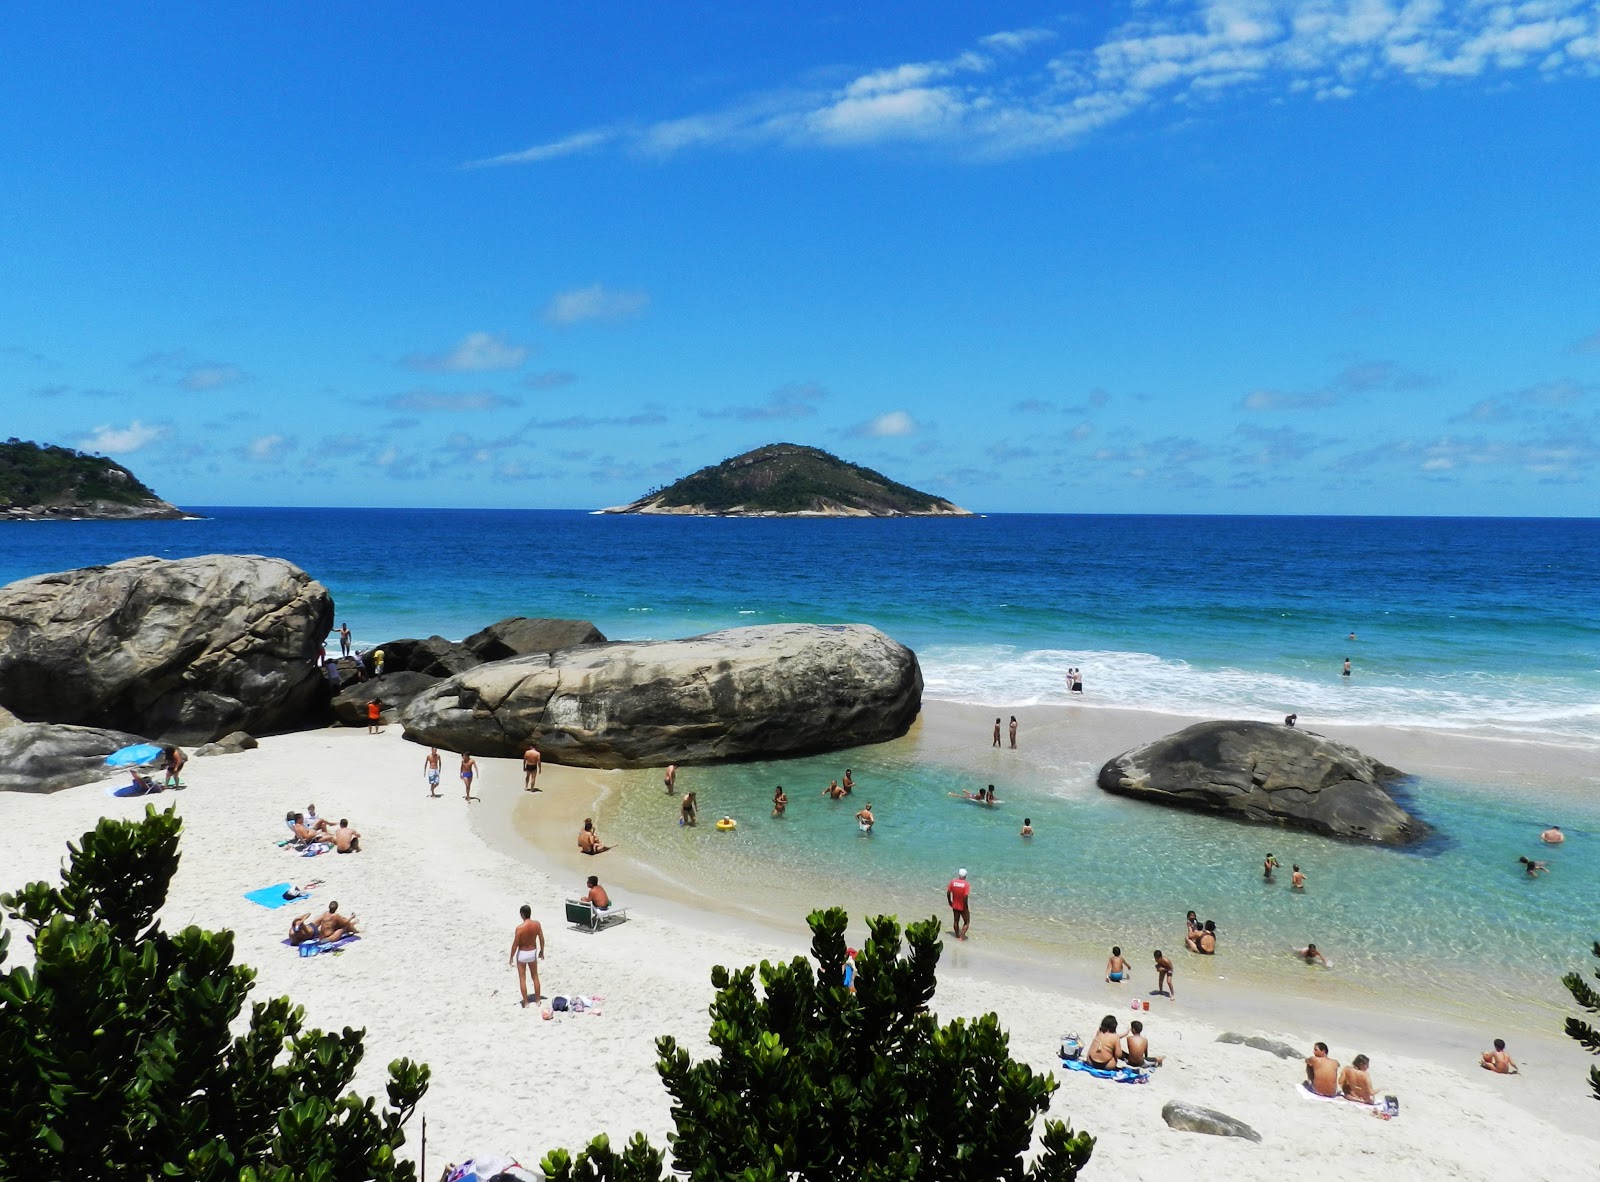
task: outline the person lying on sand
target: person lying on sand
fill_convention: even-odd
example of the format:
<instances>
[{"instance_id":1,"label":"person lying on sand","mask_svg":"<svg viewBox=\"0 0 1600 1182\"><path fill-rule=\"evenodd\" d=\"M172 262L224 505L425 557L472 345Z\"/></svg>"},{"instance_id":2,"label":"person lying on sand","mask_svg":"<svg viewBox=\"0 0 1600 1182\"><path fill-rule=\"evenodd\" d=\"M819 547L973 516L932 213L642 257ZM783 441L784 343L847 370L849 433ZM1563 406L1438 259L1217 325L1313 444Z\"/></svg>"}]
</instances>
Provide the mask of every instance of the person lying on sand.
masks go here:
<instances>
[{"instance_id":1,"label":"person lying on sand","mask_svg":"<svg viewBox=\"0 0 1600 1182\"><path fill-rule=\"evenodd\" d=\"M1347 1099L1360 1103L1369 1105L1374 1103L1373 1086L1368 1072L1369 1060L1365 1054L1358 1054L1349 1066L1345 1067L1338 1075L1338 1086Z\"/></svg>"},{"instance_id":2,"label":"person lying on sand","mask_svg":"<svg viewBox=\"0 0 1600 1182\"><path fill-rule=\"evenodd\" d=\"M1148 1041L1143 1032L1143 1026L1141 1020L1135 1020L1130 1023L1129 1033L1122 1037L1126 1047L1125 1061L1127 1066L1133 1067L1160 1066L1164 1061L1164 1057L1150 1056L1148 1052Z\"/></svg>"},{"instance_id":3,"label":"person lying on sand","mask_svg":"<svg viewBox=\"0 0 1600 1182\"><path fill-rule=\"evenodd\" d=\"M1123 956L1120 946L1113 946L1106 968L1106 981L1110 983L1120 983L1129 977L1131 970Z\"/></svg>"},{"instance_id":4,"label":"person lying on sand","mask_svg":"<svg viewBox=\"0 0 1600 1182\"><path fill-rule=\"evenodd\" d=\"M1104 1070L1116 1070L1121 1052L1120 1041L1117 1034L1117 1021L1114 1015L1106 1015L1101 1022L1099 1028L1085 1054L1084 1059L1090 1066Z\"/></svg>"},{"instance_id":5,"label":"person lying on sand","mask_svg":"<svg viewBox=\"0 0 1600 1182\"><path fill-rule=\"evenodd\" d=\"M288 936L289 942L296 946L320 939L320 933L315 923L311 921L309 912L296 917L291 920Z\"/></svg>"},{"instance_id":6,"label":"person lying on sand","mask_svg":"<svg viewBox=\"0 0 1600 1182\"><path fill-rule=\"evenodd\" d=\"M349 826L348 820L341 817L338 828L332 834L337 852L343 854L355 852L360 852L360 833Z\"/></svg>"},{"instance_id":7,"label":"person lying on sand","mask_svg":"<svg viewBox=\"0 0 1600 1182\"><path fill-rule=\"evenodd\" d=\"M1337 1094L1340 1068L1340 1064L1329 1056L1329 1049L1325 1043L1319 1041L1315 1044L1313 1055L1305 1060L1307 1084L1314 1093L1331 1098Z\"/></svg>"},{"instance_id":8,"label":"person lying on sand","mask_svg":"<svg viewBox=\"0 0 1600 1182\"><path fill-rule=\"evenodd\" d=\"M1315 943L1309 943L1306 947L1294 950L1296 955L1303 959L1308 965L1320 961L1323 966L1331 968L1331 964L1318 949Z\"/></svg>"},{"instance_id":9,"label":"person lying on sand","mask_svg":"<svg viewBox=\"0 0 1600 1182\"><path fill-rule=\"evenodd\" d=\"M1496 1038L1493 1042L1493 1051L1485 1052L1481 1057L1480 1066L1487 1070L1502 1074L1518 1074L1519 1070L1513 1059L1506 1051L1506 1045L1503 1039Z\"/></svg>"},{"instance_id":10,"label":"person lying on sand","mask_svg":"<svg viewBox=\"0 0 1600 1182\"><path fill-rule=\"evenodd\" d=\"M592 818L585 818L583 828L578 836L578 848L583 854L597 855L615 847L602 844L595 830Z\"/></svg>"}]
</instances>

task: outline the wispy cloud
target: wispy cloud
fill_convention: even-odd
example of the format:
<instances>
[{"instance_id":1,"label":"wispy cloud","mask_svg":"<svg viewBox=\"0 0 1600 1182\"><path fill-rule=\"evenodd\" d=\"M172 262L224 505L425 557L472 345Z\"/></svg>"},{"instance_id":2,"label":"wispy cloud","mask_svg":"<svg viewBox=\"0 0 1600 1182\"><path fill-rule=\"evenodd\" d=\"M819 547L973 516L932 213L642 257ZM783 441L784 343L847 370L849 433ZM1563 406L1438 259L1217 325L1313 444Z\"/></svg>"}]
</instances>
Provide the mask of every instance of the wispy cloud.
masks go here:
<instances>
[{"instance_id":1,"label":"wispy cloud","mask_svg":"<svg viewBox=\"0 0 1600 1182\"><path fill-rule=\"evenodd\" d=\"M903 437L915 434L922 428L909 413L903 410L894 410L848 428L845 433L847 437L862 438L884 438Z\"/></svg>"},{"instance_id":2,"label":"wispy cloud","mask_svg":"<svg viewBox=\"0 0 1600 1182\"><path fill-rule=\"evenodd\" d=\"M1600 328L1596 331L1574 342L1568 347L1568 352L1576 354L1591 354L1600 353Z\"/></svg>"},{"instance_id":3,"label":"wispy cloud","mask_svg":"<svg viewBox=\"0 0 1600 1182\"><path fill-rule=\"evenodd\" d=\"M1361 362L1347 366L1321 387L1307 391L1288 391L1270 388L1256 389L1245 395L1239 403L1240 408L1251 411L1315 410L1338 406L1366 394L1381 391L1414 391L1434 385L1437 379L1407 370L1391 361L1378 360Z\"/></svg>"},{"instance_id":4,"label":"wispy cloud","mask_svg":"<svg viewBox=\"0 0 1600 1182\"><path fill-rule=\"evenodd\" d=\"M816 415L819 404L827 398L827 391L820 385L813 383L791 383L775 389L759 404L700 411L701 416L708 419L727 418L753 422L796 419Z\"/></svg>"},{"instance_id":5,"label":"wispy cloud","mask_svg":"<svg viewBox=\"0 0 1600 1182\"><path fill-rule=\"evenodd\" d=\"M182 389L193 392L215 391L241 382L247 377L240 367L230 363L209 362L188 366L176 383Z\"/></svg>"},{"instance_id":6,"label":"wispy cloud","mask_svg":"<svg viewBox=\"0 0 1600 1182\"><path fill-rule=\"evenodd\" d=\"M441 354L427 354L415 353L407 356L402 363L406 368L423 372L449 372L464 373L509 371L521 367L529 355L528 347L508 342L503 336L486 332L473 332L466 335L453 349Z\"/></svg>"},{"instance_id":7,"label":"wispy cloud","mask_svg":"<svg viewBox=\"0 0 1600 1182\"><path fill-rule=\"evenodd\" d=\"M832 87L805 86L737 99L724 107L655 123L598 127L478 161L476 165L532 163L612 145L655 156L706 145L745 146L763 144L841 148L899 142L940 146L979 159L1071 147L1102 129L1141 113L1191 112L1228 94L1245 93L1270 102L1294 93L1334 101L1395 80L1422 86L1523 74L1543 79L1600 74L1600 15L1592 0L1527 0L1494 4L1478 0L1178 0L1158 5L1135 0L1124 10L1131 16L1092 43L1055 51L1054 34L1038 29L999 31L944 59L881 65Z\"/></svg>"},{"instance_id":8,"label":"wispy cloud","mask_svg":"<svg viewBox=\"0 0 1600 1182\"><path fill-rule=\"evenodd\" d=\"M1593 393L1595 388L1568 378L1536 384L1514 391L1480 400L1453 418L1451 422L1498 423L1524 419L1543 418L1551 412L1573 406Z\"/></svg>"},{"instance_id":9,"label":"wispy cloud","mask_svg":"<svg viewBox=\"0 0 1600 1182\"><path fill-rule=\"evenodd\" d=\"M656 411L646 411L626 416L597 416L577 415L554 419L533 420L528 426L538 430L587 430L599 427L638 427L662 425L669 421L667 416Z\"/></svg>"},{"instance_id":10,"label":"wispy cloud","mask_svg":"<svg viewBox=\"0 0 1600 1182\"><path fill-rule=\"evenodd\" d=\"M526 376L520 383L524 388L537 391L555 389L568 385L577 380L577 375L568 371L548 370Z\"/></svg>"},{"instance_id":11,"label":"wispy cloud","mask_svg":"<svg viewBox=\"0 0 1600 1182\"><path fill-rule=\"evenodd\" d=\"M147 425L136 419L124 427L119 428L108 424L102 424L81 439L80 446L82 451L107 454L127 454L136 452L166 437L171 429L162 425Z\"/></svg>"},{"instance_id":12,"label":"wispy cloud","mask_svg":"<svg viewBox=\"0 0 1600 1182\"><path fill-rule=\"evenodd\" d=\"M374 404L394 410L418 412L440 412L489 411L520 406L518 400L490 391L464 392L443 392L425 388L420 388L374 400Z\"/></svg>"},{"instance_id":13,"label":"wispy cloud","mask_svg":"<svg viewBox=\"0 0 1600 1182\"><path fill-rule=\"evenodd\" d=\"M616 321L632 318L642 313L648 307L650 296L642 290L613 289L597 282L588 286L559 293L551 299L544 310L545 318L556 325L567 326L586 321Z\"/></svg>"},{"instance_id":14,"label":"wispy cloud","mask_svg":"<svg viewBox=\"0 0 1600 1182\"><path fill-rule=\"evenodd\" d=\"M238 451L245 459L258 463L274 463L284 458L298 448L298 439L275 432L254 437Z\"/></svg>"}]
</instances>

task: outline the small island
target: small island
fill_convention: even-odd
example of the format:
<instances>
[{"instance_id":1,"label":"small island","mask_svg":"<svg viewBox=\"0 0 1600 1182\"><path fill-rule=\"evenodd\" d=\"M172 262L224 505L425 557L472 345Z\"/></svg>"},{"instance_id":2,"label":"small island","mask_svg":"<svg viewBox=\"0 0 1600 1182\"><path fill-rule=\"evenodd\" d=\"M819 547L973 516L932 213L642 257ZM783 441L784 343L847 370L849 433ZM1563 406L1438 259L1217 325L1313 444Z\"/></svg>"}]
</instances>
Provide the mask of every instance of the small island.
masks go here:
<instances>
[{"instance_id":1,"label":"small island","mask_svg":"<svg viewBox=\"0 0 1600 1182\"><path fill-rule=\"evenodd\" d=\"M972 516L970 512L946 500L896 482L871 469L847 462L819 448L785 443L770 444L694 472L663 489L654 490L630 504L600 510L611 514L667 514L713 516L885 517L928 516Z\"/></svg>"},{"instance_id":2,"label":"small island","mask_svg":"<svg viewBox=\"0 0 1600 1182\"><path fill-rule=\"evenodd\" d=\"M0 520L181 519L187 515L161 498L123 466L107 458L52 445L42 445L13 438L0 445Z\"/></svg>"}]
</instances>

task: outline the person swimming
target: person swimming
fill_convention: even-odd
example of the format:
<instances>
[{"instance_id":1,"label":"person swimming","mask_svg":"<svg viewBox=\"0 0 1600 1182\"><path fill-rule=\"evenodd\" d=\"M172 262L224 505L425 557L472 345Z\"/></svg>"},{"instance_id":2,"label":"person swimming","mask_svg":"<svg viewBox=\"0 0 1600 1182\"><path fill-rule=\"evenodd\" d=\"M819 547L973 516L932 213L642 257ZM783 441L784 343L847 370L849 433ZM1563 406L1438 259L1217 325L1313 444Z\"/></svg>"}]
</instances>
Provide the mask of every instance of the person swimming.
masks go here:
<instances>
[{"instance_id":1,"label":"person swimming","mask_svg":"<svg viewBox=\"0 0 1600 1182\"><path fill-rule=\"evenodd\" d=\"M1518 860L1524 867L1527 878L1535 878L1541 873L1549 874L1549 868L1547 862L1531 860L1524 856L1519 856Z\"/></svg>"}]
</instances>

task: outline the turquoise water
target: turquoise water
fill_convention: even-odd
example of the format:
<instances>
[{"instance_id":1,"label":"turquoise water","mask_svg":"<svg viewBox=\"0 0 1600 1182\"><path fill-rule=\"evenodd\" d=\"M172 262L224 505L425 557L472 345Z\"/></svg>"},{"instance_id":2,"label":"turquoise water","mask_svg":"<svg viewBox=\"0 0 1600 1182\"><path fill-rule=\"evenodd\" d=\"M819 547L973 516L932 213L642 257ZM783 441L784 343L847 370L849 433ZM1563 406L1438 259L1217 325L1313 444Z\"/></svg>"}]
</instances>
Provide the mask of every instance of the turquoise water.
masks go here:
<instances>
[{"instance_id":1,"label":"turquoise water","mask_svg":"<svg viewBox=\"0 0 1600 1182\"><path fill-rule=\"evenodd\" d=\"M868 898L908 915L942 910L942 885L959 864L973 870L978 923L1051 955L1123 943L1140 965L1153 947L1177 945L1186 908L1219 921L1229 964L1279 972L1289 947L1314 939L1332 954L1341 980L1482 996L1543 998L1600 933L1600 625L1600 520L1027 516L902 521L639 518L538 511L216 509L194 522L11 523L0 527L0 581L144 554L259 553L290 558L327 584L362 646L436 632L456 639L506 614L591 618L613 639L682 636L715 628L795 620L871 622L917 650L929 699L1016 709L1058 704L1070 722L1028 728L1020 759L986 750L956 754L908 740L829 759L687 771L708 813L730 810L742 821L737 835L678 831L653 775L625 794L607 829L692 888L753 896ZM1096 712L1107 705L1191 717L1277 717L1297 711L1303 726L1368 725L1496 735L1561 746L1579 772L1564 779L1481 782L1423 779L1413 786L1417 807L1444 837L1421 853L1349 847L1109 799L1092 785L1094 769L1120 749L1097 738ZM818 793L848 762L883 819L870 840ZM1539 855L1538 828L1557 819L1573 833L1547 877L1528 883L1514 858ZM1303 898L1260 885L1259 863L1267 849L1306 866L1312 887ZM1008 805L991 815L944 793L993 780ZM776 782L790 786L791 815L773 822L766 803ZM1063 676L1068 665L1084 669L1087 693L1069 708ZM1015 830L1031 814L1039 835L1025 846Z\"/></svg>"}]
</instances>

